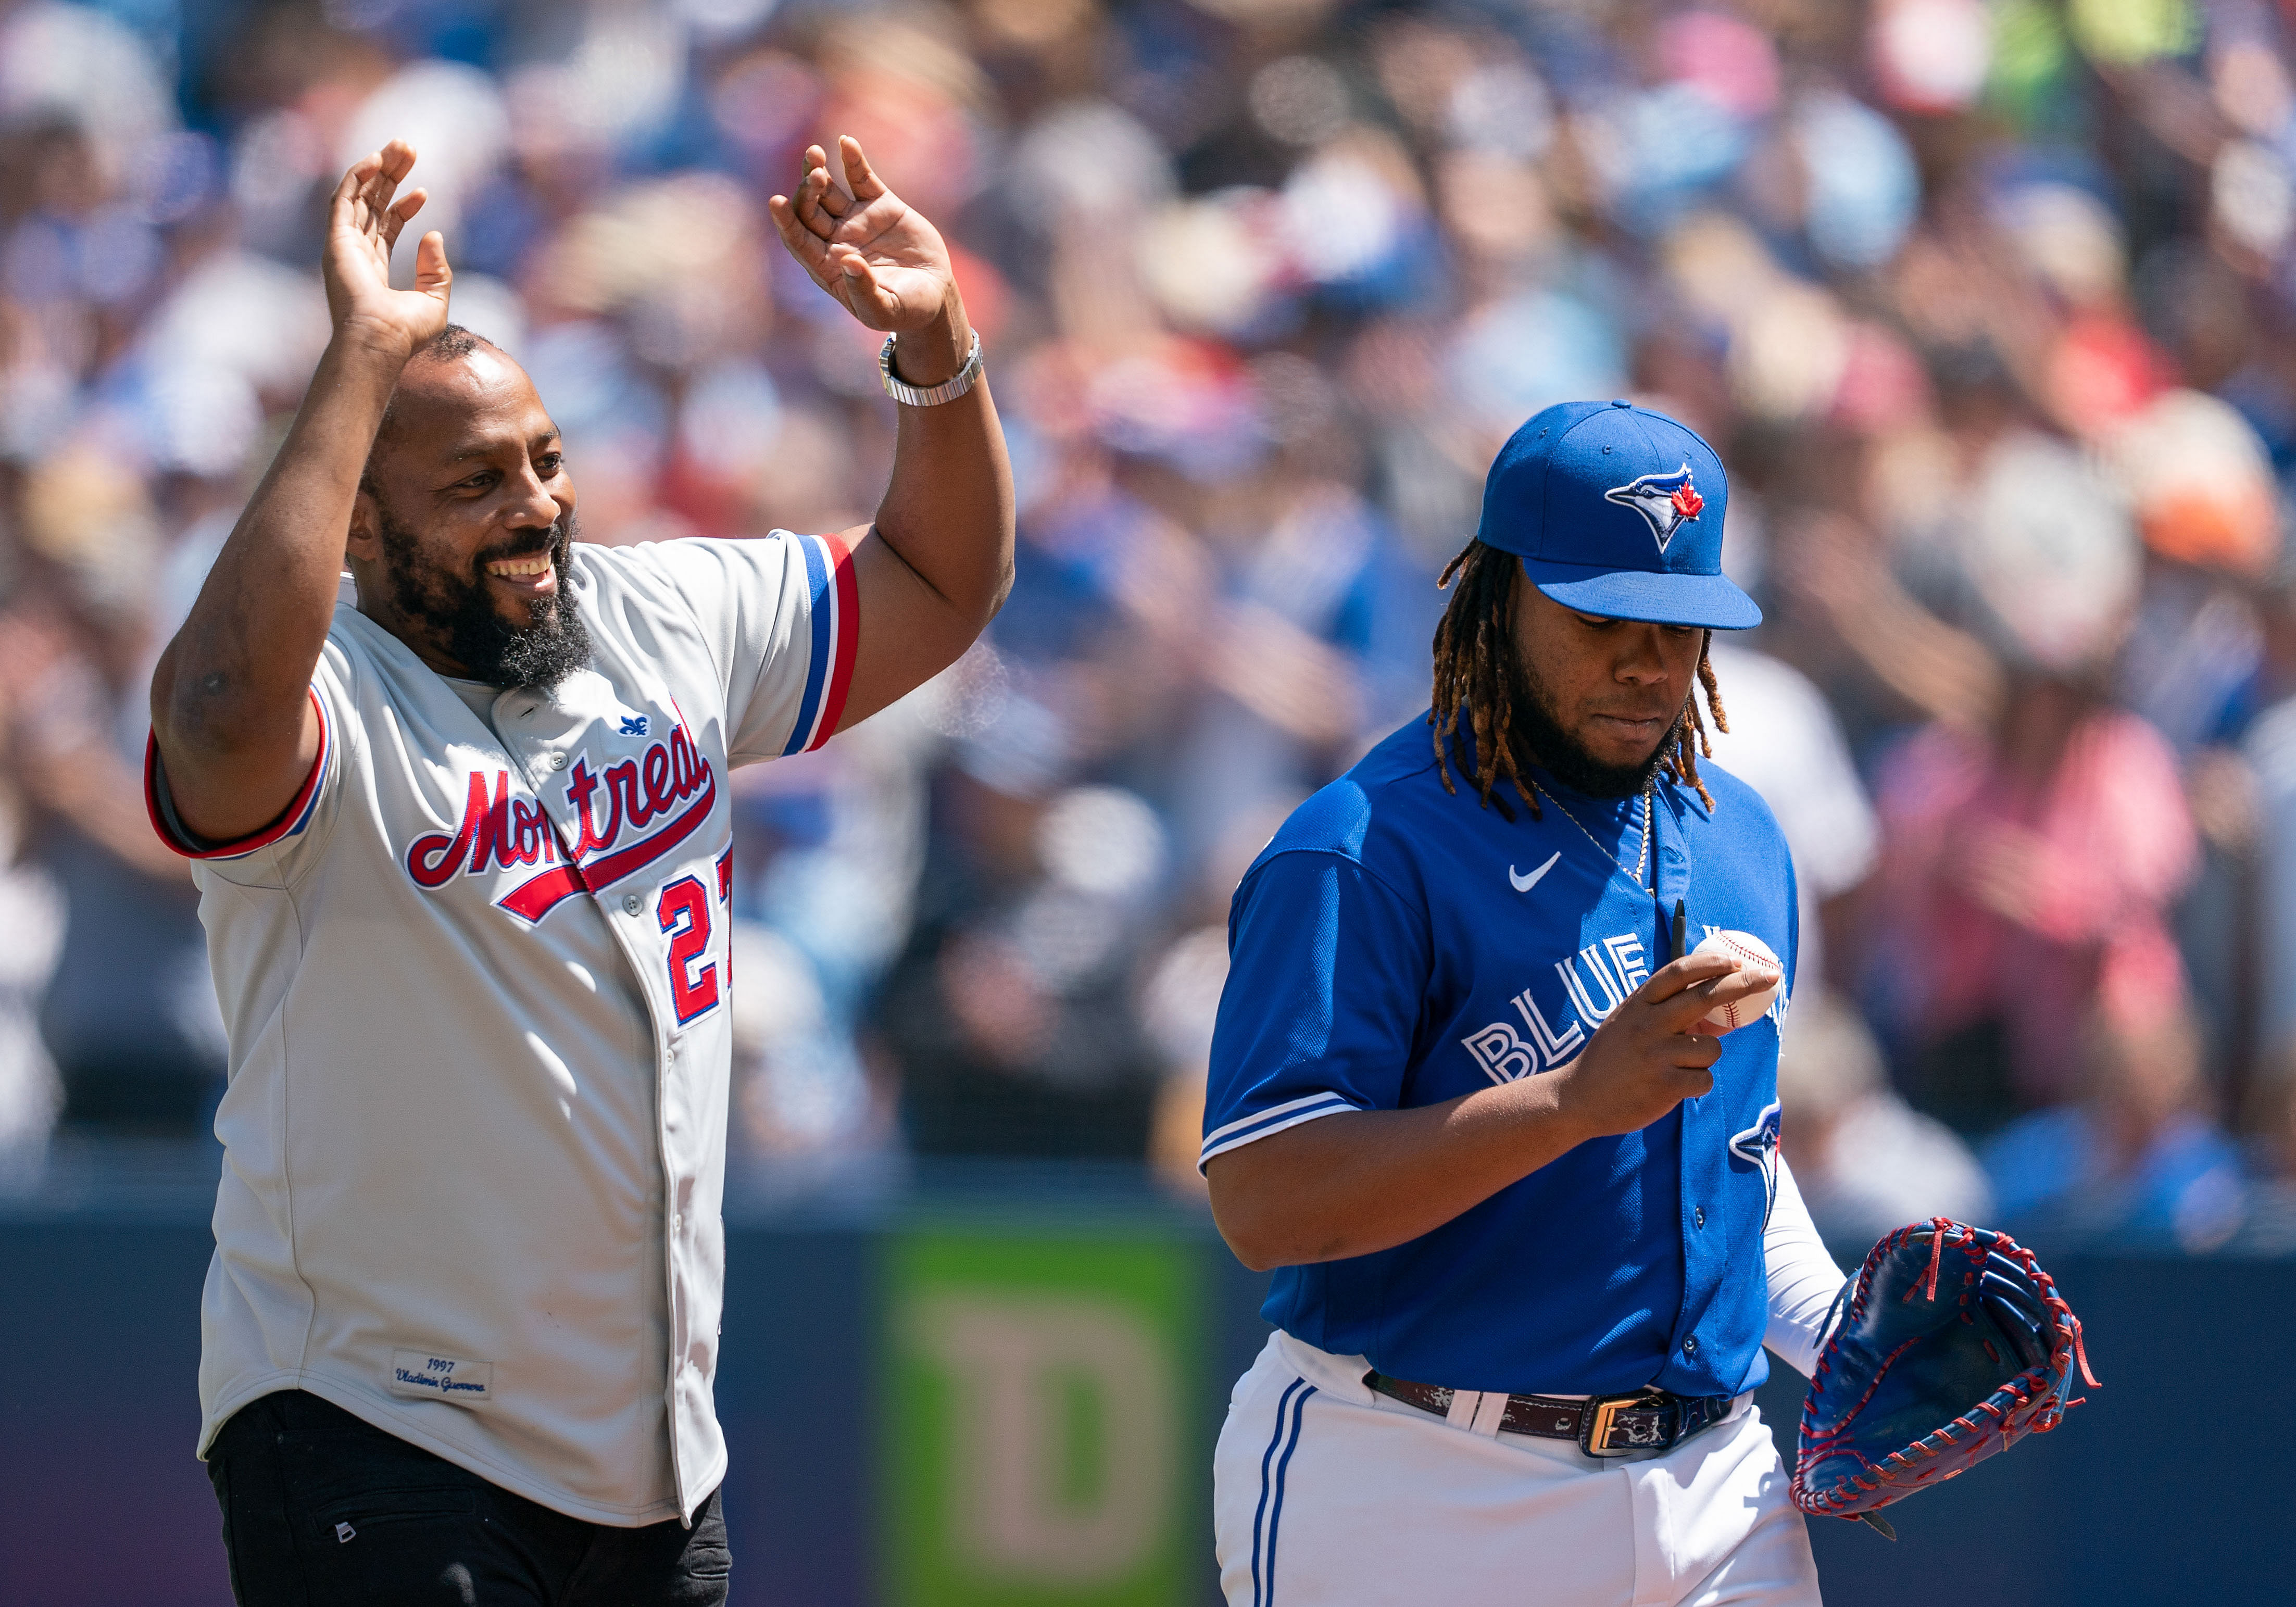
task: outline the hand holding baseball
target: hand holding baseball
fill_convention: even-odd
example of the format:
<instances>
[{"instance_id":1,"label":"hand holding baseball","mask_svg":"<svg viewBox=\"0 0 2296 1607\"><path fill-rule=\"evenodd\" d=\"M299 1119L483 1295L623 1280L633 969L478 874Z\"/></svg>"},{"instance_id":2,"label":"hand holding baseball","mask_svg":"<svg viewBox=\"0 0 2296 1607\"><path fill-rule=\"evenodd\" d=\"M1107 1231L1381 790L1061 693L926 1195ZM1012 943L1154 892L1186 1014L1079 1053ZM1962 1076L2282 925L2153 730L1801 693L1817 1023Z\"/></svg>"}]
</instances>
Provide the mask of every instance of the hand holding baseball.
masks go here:
<instances>
[{"instance_id":1,"label":"hand holding baseball","mask_svg":"<svg viewBox=\"0 0 2296 1607\"><path fill-rule=\"evenodd\" d=\"M1776 987L1777 972L1758 969L1734 955L1703 949L1663 966L1607 1017L1576 1059L1549 1075L1561 1080L1557 1092L1558 1109L1593 1138L1636 1131L1664 1116L1684 1099L1705 1094L1714 1086L1710 1068L1720 1054L1720 1038L1702 1026L1707 1017Z\"/></svg>"},{"instance_id":2,"label":"hand holding baseball","mask_svg":"<svg viewBox=\"0 0 2296 1607\"><path fill-rule=\"evenodd\" d=\"M1742 996L1719 1004L1692 1029L1699 1034L1718 1037L1756 1021L1769 1009L1783 982L1783 963L1760 938L1742 931L1726 930L1711 932L1691 951L1694 955L1718 954L1741 961L1749 978L1767 972L1768 983Z\"/></svg>"}]
</instances>

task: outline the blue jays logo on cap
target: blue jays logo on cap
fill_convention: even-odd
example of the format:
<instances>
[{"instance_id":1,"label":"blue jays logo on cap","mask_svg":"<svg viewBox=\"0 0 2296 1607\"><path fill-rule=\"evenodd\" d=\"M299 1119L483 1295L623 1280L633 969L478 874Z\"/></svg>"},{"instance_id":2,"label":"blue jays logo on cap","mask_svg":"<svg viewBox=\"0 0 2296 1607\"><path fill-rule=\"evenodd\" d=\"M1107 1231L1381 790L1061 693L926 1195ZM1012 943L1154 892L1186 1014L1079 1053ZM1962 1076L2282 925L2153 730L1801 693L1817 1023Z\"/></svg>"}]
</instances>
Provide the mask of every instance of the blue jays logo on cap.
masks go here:
<instances>
[{"instance_id":1,"label":"blue jays logo on cap","mask_svg":"<svg viewBox=\"0 0 2296 1607\"><path fill-rule=\"evenodd\" d=\"M1699 518L1704 503L1694 486L1692 470L1687 462L1673 473L1644 475L1625 485L1611 488L1603 493L1606 500L1634 508L1649 523L1662 554L1680 523Z\"/></svg>"},{"instance_id":2,"label":"blue jays logo on cap","mask_svg":"<svg viewBox=\"0 0 2296 1607\"><path fill-rule=\"evenodd\" d=\"M1729 482L1721 463L1705 441L1677 420L1623 400L1558 403L1526 422L1501 448L1487 480L1477 539L1519 557L1527 578L1549 599L1586 614L1688 627L1741 629L1760 623L1760 610L1720 570Z\"/></svg>"}]
</instances>

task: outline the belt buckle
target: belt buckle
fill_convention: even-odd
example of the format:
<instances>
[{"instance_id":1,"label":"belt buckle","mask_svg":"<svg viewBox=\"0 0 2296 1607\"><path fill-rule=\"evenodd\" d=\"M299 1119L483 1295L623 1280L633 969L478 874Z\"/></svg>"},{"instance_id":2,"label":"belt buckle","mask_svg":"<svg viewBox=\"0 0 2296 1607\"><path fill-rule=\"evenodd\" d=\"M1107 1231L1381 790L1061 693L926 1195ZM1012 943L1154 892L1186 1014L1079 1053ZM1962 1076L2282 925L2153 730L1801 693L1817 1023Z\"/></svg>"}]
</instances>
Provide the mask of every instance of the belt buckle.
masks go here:
<instances>
[{"instance_id":1,"label":"belt buckle","mask_svg":"<svg viewBox=\"0 0 2296 1607\"><path fill-rule=\"evenodd\" d=\"M1670 1440L1665 1425L1655 1414L1646 1418L1623 1416L1629 1412L1654 1412L1666 1405L1665 1392L1648 1389L1628 1394L1592 1398L1588 1403L1589 1409L1582 1419L1581 1447L1585 1454L1597 1457L1623 1455L1640 1451L1666 1448Z\"/></svg>"}]
</instances>

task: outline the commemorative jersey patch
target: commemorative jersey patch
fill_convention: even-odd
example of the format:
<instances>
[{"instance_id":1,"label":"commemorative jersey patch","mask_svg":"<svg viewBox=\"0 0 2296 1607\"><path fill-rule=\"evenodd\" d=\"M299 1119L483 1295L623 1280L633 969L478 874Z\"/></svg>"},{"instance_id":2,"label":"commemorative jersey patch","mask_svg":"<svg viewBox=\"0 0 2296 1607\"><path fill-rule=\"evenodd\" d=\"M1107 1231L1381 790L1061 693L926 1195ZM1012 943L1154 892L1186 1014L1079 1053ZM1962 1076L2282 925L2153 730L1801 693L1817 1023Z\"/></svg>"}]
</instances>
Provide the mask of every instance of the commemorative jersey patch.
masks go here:
<instances>
[{"instance_id":1,"label":"commemorative jersey patch","mask_svg":"<svg viewBox=\"0 0 2296 1607\"><path fill-rule=\"evenodd\" d=\"M492 1362L440 1356L423 1350L399 1349L393 1350L388 1382L390 1392L400 1398L449 1400L463 1406L483 1406L493 1394L493 1365Z\"/></svg>"}]
</instances>

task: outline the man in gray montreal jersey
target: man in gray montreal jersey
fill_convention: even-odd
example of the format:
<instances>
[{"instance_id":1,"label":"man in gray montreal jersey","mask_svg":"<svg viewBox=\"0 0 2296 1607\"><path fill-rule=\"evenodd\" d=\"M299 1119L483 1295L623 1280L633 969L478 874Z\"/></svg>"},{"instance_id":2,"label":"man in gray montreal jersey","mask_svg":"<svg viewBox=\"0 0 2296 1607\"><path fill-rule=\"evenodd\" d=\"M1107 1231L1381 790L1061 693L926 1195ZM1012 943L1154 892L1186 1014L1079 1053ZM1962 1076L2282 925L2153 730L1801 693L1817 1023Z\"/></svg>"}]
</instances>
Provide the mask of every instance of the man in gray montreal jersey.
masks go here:
<instances>
[{"instance_id":1,"label":"man in gray montreal jersey","mask_svg":"<svg viewBox=\"0 0 2296 1607\"><path fill-rule=\"evenodd\" d=\"M603 547L574 542L571 471L542 398L510 357L447 322L450 273L439 234L421 239L411 291L390 287L390 252L423 194L401 192L415 153L397 141L354 165L332 196L323 267L334 331L295 422L153 677L147 793L156 830L193 862L232 1061L216 1127L226 1148L202 1316L202 1438L241 1603L702 1603L726 1600L729 1563L718 1494L726 1460L712 1400L723 1267L732 767L811 748L936 675L970 646L1010 586L1014 524L1008 463L946 246L843 140L841 188L815 146L795 194L769 202L783 242L821 287L886 340L882 382L901 406L892 481L873 523L841 533Z\"/></svg>"}]
</instances>

